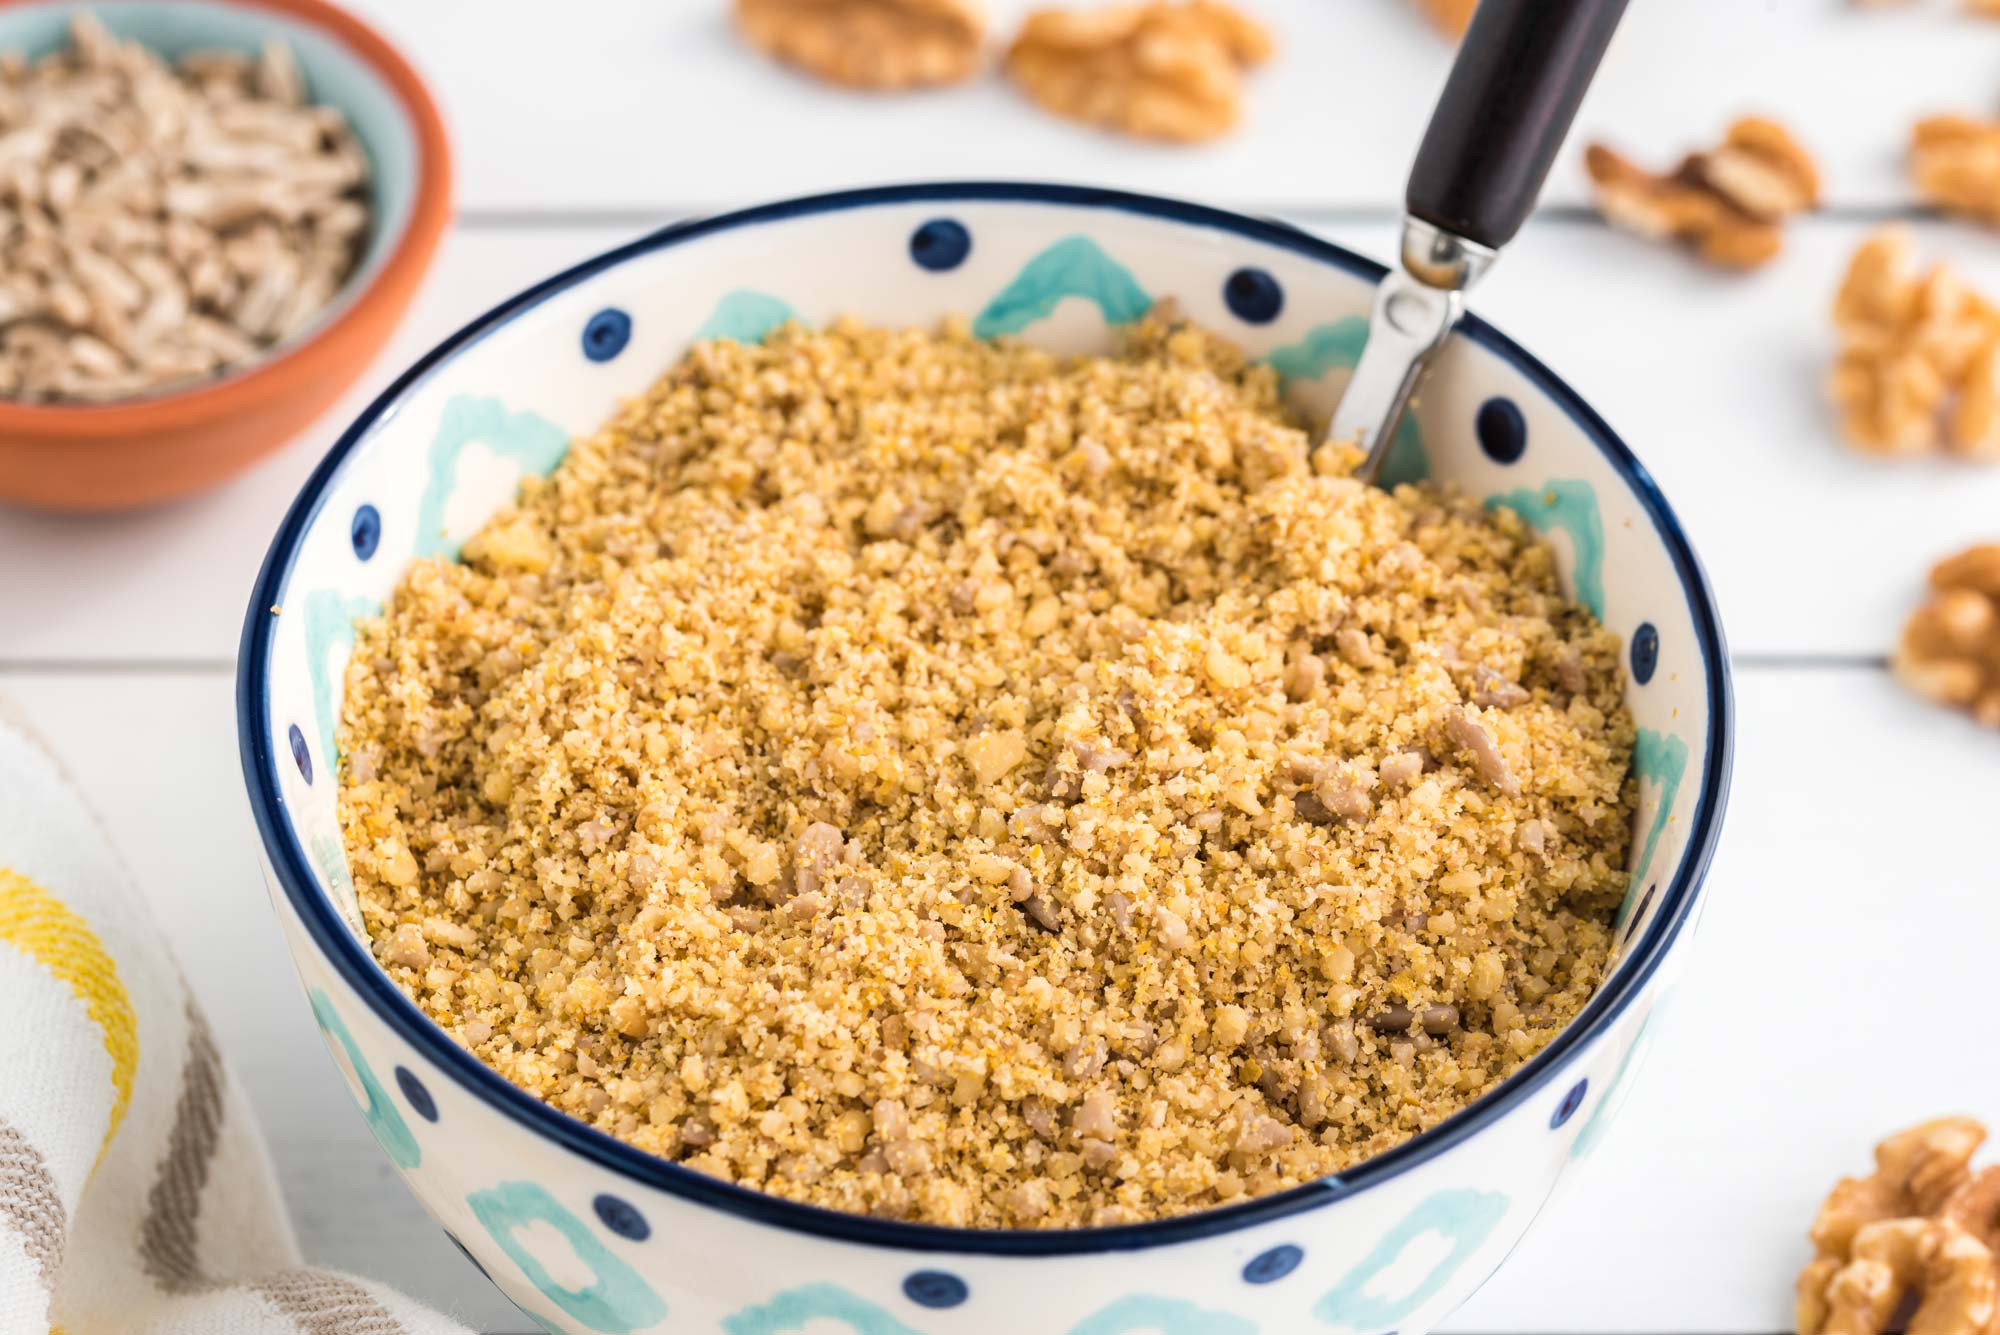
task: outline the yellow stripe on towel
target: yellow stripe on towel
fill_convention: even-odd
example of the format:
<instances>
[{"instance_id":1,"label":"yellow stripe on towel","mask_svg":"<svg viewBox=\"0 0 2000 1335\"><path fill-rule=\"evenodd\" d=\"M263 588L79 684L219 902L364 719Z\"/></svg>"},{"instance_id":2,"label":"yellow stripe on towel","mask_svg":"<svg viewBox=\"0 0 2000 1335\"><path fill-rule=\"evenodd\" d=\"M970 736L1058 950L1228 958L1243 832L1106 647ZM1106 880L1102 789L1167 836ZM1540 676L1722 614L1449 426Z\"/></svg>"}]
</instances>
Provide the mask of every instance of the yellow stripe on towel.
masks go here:
<instances>
[{"instance_id":1,"label":"yellow stripe on towel","mask_svg":"<svg viewBox=\"0 0 2000 1335\"><path fill-rule=\"evenodd\" d=\"M137 1021L128 994L107 951L85 921L41 887L7 867L0 867L0 940L34 958L71 989L102 1033L105 1047L111 1059L115 1099L99 1160L119 1127L130 1100L138 1057Z\"/></svg>"}]
</instances>

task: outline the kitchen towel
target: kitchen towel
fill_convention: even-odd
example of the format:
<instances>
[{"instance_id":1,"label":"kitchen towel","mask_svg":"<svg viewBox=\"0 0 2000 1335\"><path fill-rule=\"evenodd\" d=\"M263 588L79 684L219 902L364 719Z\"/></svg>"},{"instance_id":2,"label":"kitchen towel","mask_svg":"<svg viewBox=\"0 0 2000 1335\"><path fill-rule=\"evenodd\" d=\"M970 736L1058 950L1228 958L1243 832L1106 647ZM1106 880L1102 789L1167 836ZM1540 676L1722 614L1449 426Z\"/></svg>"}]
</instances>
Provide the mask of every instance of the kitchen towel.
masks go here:
<instances>
[{"instance_id":1,"label":"kitchen towel","mask_svg":"<svg viewBox=\"0 0 2000 1335\"><path fill-rule=\"evenodd\" d=\"M76 790L24 727L0 710L0 1335L440 1335L465 1329L382 1286L334 1272L303 1267L255 1121L146 906Z\"/></svg>"}]
</instances>

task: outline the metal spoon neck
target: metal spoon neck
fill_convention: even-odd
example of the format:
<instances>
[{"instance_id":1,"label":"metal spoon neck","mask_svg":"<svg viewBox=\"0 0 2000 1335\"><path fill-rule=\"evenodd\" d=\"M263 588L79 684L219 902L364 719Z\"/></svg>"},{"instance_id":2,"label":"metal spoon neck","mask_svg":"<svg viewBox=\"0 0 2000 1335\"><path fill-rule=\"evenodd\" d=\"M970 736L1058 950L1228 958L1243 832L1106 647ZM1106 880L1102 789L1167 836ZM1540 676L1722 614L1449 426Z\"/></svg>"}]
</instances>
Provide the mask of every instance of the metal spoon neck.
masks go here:
<instances>
[{"instance_id":1,"label":"metal spoon neck","mask_svg":"<svg viewBox=\"0 0 2000 1335\"><path fill-rule=\"evenodd\" d=\"M1484 275L1498 257L1498 251L1438 226L1418 216L1406 214L1401 233L1401 260L1404 270L1423 284L1435 288L1462 292Z\"/></svg>"}]
</instances>

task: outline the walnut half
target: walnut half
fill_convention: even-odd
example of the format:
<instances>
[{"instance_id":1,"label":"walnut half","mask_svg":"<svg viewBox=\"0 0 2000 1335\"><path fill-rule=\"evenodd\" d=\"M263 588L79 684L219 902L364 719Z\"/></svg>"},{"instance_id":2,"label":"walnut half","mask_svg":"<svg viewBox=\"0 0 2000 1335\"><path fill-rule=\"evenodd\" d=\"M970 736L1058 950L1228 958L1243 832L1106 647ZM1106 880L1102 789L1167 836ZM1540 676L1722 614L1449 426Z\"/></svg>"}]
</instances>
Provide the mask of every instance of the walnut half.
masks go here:
<instances>
[{"instance_id":1,"label":"walnut half","mask_svg":"<svg viewBox=\"0 0 2000 1335\"><path fill-rule=\"evenodd\" d=\"M1988 223L2000 223L2000 122L1984 121L1956 115L1940 115L1921 120L1913 127L1909 160L1911 179L1918 194L1926 203Z\"/></svg>"},{"instance_id":2,"label":"walnut half","mask_svg":"<svg viewBox=\"0 0 2000 1335\"><path fill-rule=\"evenodd\" d=\"M736 22L746 40L766 54L831 83L868 90L891 91L963 81L976 70L986 26L985 12L975 0L736 0Z\"/></svg>"},{"instance_id":3,"label":"walnut half","mask_svg":"<svg viewBox=\"0 0 2000 1335\"><path fill-rule=\"evenodd\" d=\"M1781 124L1752 116L1731 124L1720 147L1689 156L1670 174L1654 175L1601 143L1589 146L1585 164L1594 184L1599 210L1609 222L1641 235L1684 242L1705 260L1728 267L1751 268L1770 260L1780 249L1782 219L1817 205L1821 188L1812 158Z\"/></svg>"},{"instance_id":4,"label":"walnut half","mask_svg":"<svg viewBox=\"0 0 2000 1335\"><path fill-rule=\"evenodd\" d=\"M1090 11L1042 10L1028 16L1006 57L1007 74L1035 102L1058 115L1145 137L1187 142L1213 138L1231 129L1241 117L1242 72L1269 57L1273 43L1262 27L1220 0L1159 0L1155 3L1110 6Z\"/></svg>"},{"instance_id":5,"label":"walnut half","mask_svg":"<svg viewBox=\"0 0 2000 1335\"><path fill-rule=\"evenodd\" d=\"M1966 710L1985 726L2000 727L2000 543L1976 546L1937 564L1930 574L1931 597L1909 618L1891 664L1898 679L1921 697Z\"/></svg>"},{"instance_id":6,"label":"walnut half","mask_svg":"<svg viewBox=\"0 0 2000 1335\"><path fill-rule=\"evenodd\" d=\"M2000 459L2000 311L1971 290L1949 266L1940 264L1920 273L1908 229L1892 225L1873 234L1856 250L1834 302L1834 321L1842 346L1828 385L1848 441L1860 449L1876 454L1923 454L1945 449L1969 459Z\"/></svg>"},{"instance_id":7,"label":"walnut half","mask_svg":"<svg viewBox=\"0 0 2000 1335\"><path fill-rule=\"evenodd\" d=\"M1883 1140L1875 1150L1876 1172L1865 1178L1842 1178L1824 1202L1809 1232L1816 1254L1797 1276L1796 1335L1882 1335L1906 1309L1909 1335L1988 1335L2000 1300L2000 1270L1985 1239L1993 1224L1994 1169L1971 1174L1969 1161L1986 1136L1985 1126L1970 1118L1950 1117L1921 1124Z\"/></svg>"}]
</instances>

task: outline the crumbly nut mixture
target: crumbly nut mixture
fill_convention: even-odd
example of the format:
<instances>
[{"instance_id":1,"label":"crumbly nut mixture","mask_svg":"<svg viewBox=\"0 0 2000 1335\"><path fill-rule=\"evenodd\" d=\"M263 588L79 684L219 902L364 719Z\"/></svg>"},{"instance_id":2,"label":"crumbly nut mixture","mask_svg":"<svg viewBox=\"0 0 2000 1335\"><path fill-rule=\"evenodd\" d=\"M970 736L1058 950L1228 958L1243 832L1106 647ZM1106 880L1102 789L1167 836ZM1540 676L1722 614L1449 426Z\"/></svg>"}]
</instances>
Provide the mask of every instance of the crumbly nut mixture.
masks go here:
<instances>
[{"instance_id":1,"label":"crumbly nut mixture","mask_svg":"<svg viewBox=\"0 0 2000 1335\"><path fill-rule=\"evenodd\" d=\"M1856 250L1837 295L1833 315L1841 349L1828 385L1846 438L1860 450L1885 455L1927 454L1945 450L1965 458L2000 461L2000 310L1976 293L1944 262L1920 273L1913 238L1905 226L1889 226L1874 233Z\"/></svg>"},{"instance_id":2,"label":"crumbly nut mixture","mask_svg":"<svg viewBox=\"0 0 2000 1335\"><path fill-rule=\"evenodd\" d=\"M888 91L955 83L970 77L978 67L987 18L980 0L735 0L736 25L750 43L772 57L834 84L870 90Z\"/></svg>"},{"instance_id":3,"label":"crumbly nut mixture","mask_svg":"<svg viewBox=\"0 0 2000 1335\"><path fill-rule=\"evenodd\" d=\"M1587 148L1586 166L1594 185L1598 209L1609 222L1646 237L1683 242L1703 259L1726 267L1753 268L1776 256L1782 244L1781 224L1786 217L1817 206L1820 190L1817 170L1809 154L1783 126L1767 118L1751 117L1732 123L1719 147L1686 157L1672 173L1656 176L1601 143Z\"/></svg>"},{"instance_id":4,"label":"crumbly nut mixture","mask_svg":"<svg viewBox=\"0 0 2000 1335\"><path fill-rule=\"evenodd\" d=\"M117 40L86 12L72 20L72 44L30 65L16 52L0 53L0 396L31 400L120 398L174 386L242 365L304 327L331 302L357 263L369 219L366 157L337 108L306 105L304 83L288 47L273 40L256 59L227 50L190 52L173 67L137 43Z\"/></svg>"},{"instance_id":5,"label":"crumbly nut mixture","mask_svg":"<svg viewBox=\"0 0 2000 1335\"><path fill-rule=\"evenodd\" d=\"M1912 129L1909 163L1912 182L1921 200L1940 208L1988 223L2000 223L2000 123L1957 115L1940 115L1921 120Z\"/></svg>"},{"instance_id":6,"label":"crumbly nut mixture","mask_svg":"<svg viewBox=\"0 0 2000 1335\"><path fill-rule=\"evenodd\" d=\"M1931 595L1907 622L1891 664L1896 677L1924 698L1965 710L1986 727L2000 727L2000 544L1980 544L1936 564L1930 573Z\"/></svg>"},{"instance_id":7,"label":"crumbly nut mixture","mask_svg":"<svg viewBox=\"0 0 2000 1335\"><path fill-rule=\"evenodd\" d=\"M1212 139L1232 129L1242 117L1242 73L1270 58L1272 39L1260 25L1222 0L1147 0L1086 10L1045 9L1029 14L1006 57L1006 72L1033 101L1058 115L1140 136L1179 141Z\"/></svg>"},{"instance_id":8,"label":"crumbly nut mixture","mask_svg":"<svg viewBox=\"0 0 2000 1335\"><path fill-rule=\"evenodd\" d=\"M826 1207L954 1225L1065 1226L1159 1217L1271 1191L1341 1169L1431 1126L1508 1075L1577 1013L1605 971L1633 807L1616 639L1560 594L1551 552L1516 517L1428 487L1385 492L1315 470L1271 372L1208 336L1155 315L1120 355L1069 359L965 333L785 328L761 346L703 343L448 561L415 564L380 619L362 624L344 699L341 817L360 901L381 963L453 1037L518 1084L615 1136L714 1176Z\"/></svg>"},{"instance_id":9,"label":"crumbly nut mixture","mask_svg":"<svg viewBox=\"0 0 2000 1335\"><path fill-rule=\"evenodd\" d=\"M2000 1242L2000 1165L1972 1172L1969 1161L1986 1137L1986 1127L1971 1118L1949 1117L1919 1125L1883 1140L1875 1149L1876 1172L1865 1178L1842 1178L1825 1201L1809 1232L1816 1255L1797 1277L1796 1335L1877 1335L1893 1328L1917 1335L1988 1335L2000 1311L2000 1271L1994 1246Z\"/></svg>"}]
</instances>

